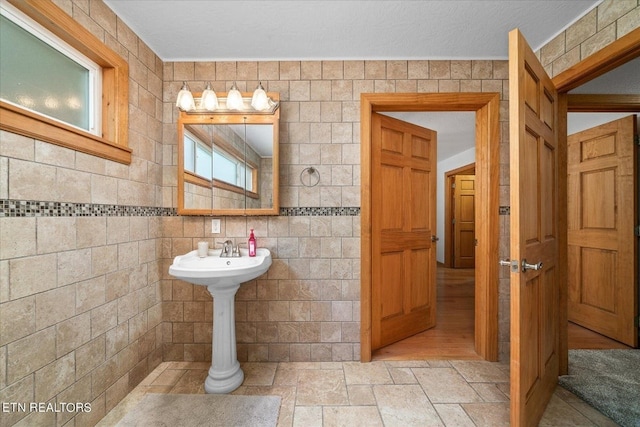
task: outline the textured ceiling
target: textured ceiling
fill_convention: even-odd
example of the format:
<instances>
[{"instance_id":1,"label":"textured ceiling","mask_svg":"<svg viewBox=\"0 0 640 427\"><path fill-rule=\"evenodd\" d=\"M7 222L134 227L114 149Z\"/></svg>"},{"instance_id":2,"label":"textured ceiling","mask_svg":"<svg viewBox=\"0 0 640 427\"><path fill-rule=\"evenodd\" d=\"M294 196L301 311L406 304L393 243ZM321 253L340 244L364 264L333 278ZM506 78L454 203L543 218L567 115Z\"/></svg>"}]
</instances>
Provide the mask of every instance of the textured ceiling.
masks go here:
<instances>
[{"instance_id":1,"label":"textured ceiling","mask_svg":"<svg viewBox=\"0 0 640 427\"><path fill-rule=\"evenodd\" d=\"M335 59L506 59L508 54L507 32L516 27L522 31L532 47L537 50L601 2L601 0L472 0L398 0L394 1L312 0L257 0L252 1L226 0L105 0L106 4L164 61L330 60ZM474 146L475 120L473 113L417 113L388 113L394 117L436 130L438 134L438 159L442 160ZM585 85L573 92L611 93L640 93L637 60L616 72Z\"/></svg>"},{"instance_id":2,"label":"textured ceiling","mask_svg":"<svg viewBox=\"0 0 640 427\"><path fill-rule=\"evenodd\" d=\"M601 0L549 0L545 1L517 0L398 0L394 1L314 0L261 0L245 1L211 0L105 0L106 4L164 61L306 60L360 59L507 59L507 33L518 26L535 50L543 45L598 4Z\"/></svg>"}]
</instances>

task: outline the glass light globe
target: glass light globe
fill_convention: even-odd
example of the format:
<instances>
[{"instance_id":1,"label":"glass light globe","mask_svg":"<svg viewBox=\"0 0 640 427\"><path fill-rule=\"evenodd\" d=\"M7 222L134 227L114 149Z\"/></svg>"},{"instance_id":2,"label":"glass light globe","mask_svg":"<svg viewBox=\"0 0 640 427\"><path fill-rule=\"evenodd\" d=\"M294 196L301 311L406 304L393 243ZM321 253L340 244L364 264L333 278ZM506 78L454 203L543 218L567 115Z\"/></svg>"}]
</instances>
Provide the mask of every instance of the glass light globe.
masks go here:
<instances>
[{"instance_id":1,"label":"glass light globe","mask_svg":"<svg viewBox=\"0 0 640 427\"><path fill-rule=\"evenodd\" d=\"M217 96L215 92L212 88L210 83L208 83L203 92L200 101L199 108L209 111L213 111L217 109L219 105Z\"/></svg>"},{"instance_id":2,"label":"glass light globe","mask_svg":"<svg viewBox=\"0 0 640 427\"><path fill-rule=\"evenodd\" d=\"M231 110L241 110L243 107L243 102L242 95L238 89L235 82L228 93L227 98L227 108Z\"/></svg>"},{"instance_id":3,"label":"glass light globe","mask_svg":"<svg viewBox=\"0 0 640 427\"><path fill-rule=\"evenodd\" d=\"M184 111L190 111L195 110L195 104L193 96L186 82L183 82L183 85L177 96L176 106L180 109Z\"/></svg>"},{"instance_id":4,"label":"glass light globe","mask_svg":"<svg viewBox=\"0 0 640 427\"><path fill-rule=\"evenodd\" d=\"M251 105L255 110L262 111L268 109L269 105L269 100L263 87L260 82L253 94Z\"/></svg>"}]
</instances>

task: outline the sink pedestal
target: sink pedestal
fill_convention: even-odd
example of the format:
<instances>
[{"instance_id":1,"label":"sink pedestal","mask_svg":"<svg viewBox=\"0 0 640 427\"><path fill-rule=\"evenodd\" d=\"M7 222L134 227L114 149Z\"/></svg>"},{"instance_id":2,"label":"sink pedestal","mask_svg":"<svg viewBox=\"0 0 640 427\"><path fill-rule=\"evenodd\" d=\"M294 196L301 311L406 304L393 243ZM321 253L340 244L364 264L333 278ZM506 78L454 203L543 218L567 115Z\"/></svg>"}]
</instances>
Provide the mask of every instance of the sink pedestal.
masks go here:
<instances>
[{"instance_id":1,"label":"sink pedestal","mask_svg":"<svg viewBox=\"0 0 640 427\"><path fill-rule=\"evenodd\" d=\"M234 303L235 295L241 284L254 279L266 273L272 263L271 252L265 248L257 248L255 256L249 258L247 249L241 249L238 257L221 257L221 250L209 251L208 256L200 257L197 250L175 257L173 263L169 268L169 273L176 278L197 285L206 286L213 298L213 319L212 362L204 385L206 393L228 393L238 388L244 380L244 374L237 359L235 319L235 307Z\"/></svg>"},{"instance_id":2,"label":"sink pedestal","mask_svg":"<svg viewBox=\"0 0 640 427\"><path fill-rule=\"evenodd\" d=\"M212 361L204 386L207 393L228 393L238 388L244 380L244 374L237 359L235 323L235 310L234 301L235 295L241 284L231 280L224 280L215 285L206 286L213 297L213 328Z\"/></svg>"}]
</instances>

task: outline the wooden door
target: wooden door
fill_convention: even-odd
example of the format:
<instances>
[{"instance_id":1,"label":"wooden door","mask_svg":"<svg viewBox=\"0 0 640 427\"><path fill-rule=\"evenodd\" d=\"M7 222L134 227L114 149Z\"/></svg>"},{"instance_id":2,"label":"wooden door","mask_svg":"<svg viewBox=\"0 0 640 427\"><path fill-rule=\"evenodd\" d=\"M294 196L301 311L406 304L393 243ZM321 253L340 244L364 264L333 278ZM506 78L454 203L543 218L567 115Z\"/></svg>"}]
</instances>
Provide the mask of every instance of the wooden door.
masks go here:
<instances>
[{"instance_id":1,"label":"wooden door","mask_svg":"<svg viewBox=\"0 0 640 427\"><path fill-rule=\"evenodd\" d=\"M372 349L379 348L435 326L436 314L436 291L435 284L436 262L436 249L432 239L436 226L435 209L436 187L436 132L378 114L372 113L371 176L372 279Z\"/></svg>"},{"instance_id":2,"label":"wooden door","mask_svg":"<svg viewBox=\"0 0 640 427\"><path fill-rule=\"evenodd\" d=\"M454 185L454 268L475 268L475 175L456 175Z\"/></svg>"},{"instance_id":3,"label":"wooden door","mask_svg":"<svg viewBox=\"0 0 640 427\"><path fill-rule=\"evenodd\" d=\"M568 289L568 319L573 322L633 347L637 347L638 338L634 320L638 313L637 300L637 238L633 232L637 215L637 204L636 163L634 137L636 133L636 115L624 118L568 136L568 258L569 262Z\"/></svg>"},{"instance_id":4,"label":"wooden door","mask_svg":"<svg viewBox=\"0 0 640 427\"><path fill-rule=\"evenodd\" d=\"M559 216L558 195L558 93L521 33L516 29L509 33L509 60L510 184L510 237L511 265L510 269L511 321L510 409L512 426L537 426L556 385L559 372L559 303L558 222Z\"/></svg>"}]
</instances>

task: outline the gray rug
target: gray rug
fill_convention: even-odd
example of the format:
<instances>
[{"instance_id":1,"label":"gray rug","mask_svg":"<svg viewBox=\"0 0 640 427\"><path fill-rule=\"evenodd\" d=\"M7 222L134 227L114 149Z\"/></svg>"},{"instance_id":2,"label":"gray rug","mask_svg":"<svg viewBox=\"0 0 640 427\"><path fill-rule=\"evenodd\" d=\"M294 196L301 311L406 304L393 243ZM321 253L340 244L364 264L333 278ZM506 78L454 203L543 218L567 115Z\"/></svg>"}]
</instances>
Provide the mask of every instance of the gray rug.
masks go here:
<instances>
[{"instance_id":1,"label":"gray rug","mask_svg":"<svg viewBox=\"0 0 640 427\"><path fill-rule=\"evenodd\" d=\"M187 427L191 426L232 427L269 427L276 426L278 417L281 399L277 396L252 396L215 394L197 395L175 394L148 394L116 425L123 427Z\"/></svg>"},{"instance_id":2,"label":"gray rug","mask_svg":"<svg viewBox=\"0 0 640 427\"><path fill-rule=\"evenodd\" d=\"M559 377L559 384L579 397L623 427L640 427L640 350L569 350L569 375Z\"/></svg>"}]
</instances>

